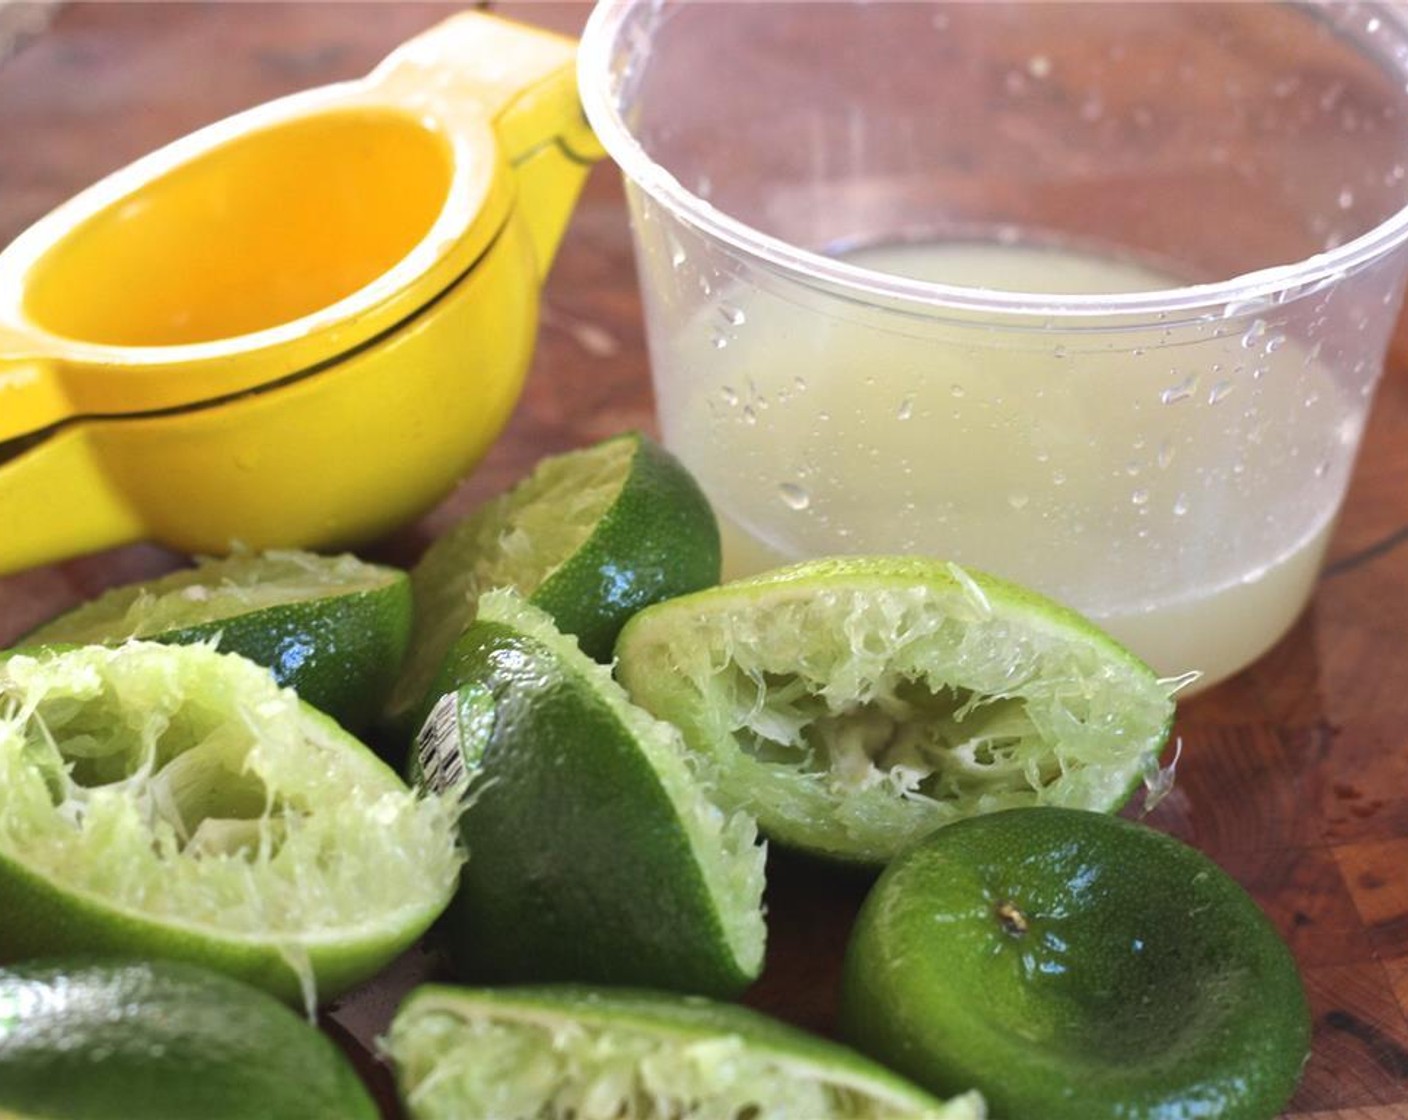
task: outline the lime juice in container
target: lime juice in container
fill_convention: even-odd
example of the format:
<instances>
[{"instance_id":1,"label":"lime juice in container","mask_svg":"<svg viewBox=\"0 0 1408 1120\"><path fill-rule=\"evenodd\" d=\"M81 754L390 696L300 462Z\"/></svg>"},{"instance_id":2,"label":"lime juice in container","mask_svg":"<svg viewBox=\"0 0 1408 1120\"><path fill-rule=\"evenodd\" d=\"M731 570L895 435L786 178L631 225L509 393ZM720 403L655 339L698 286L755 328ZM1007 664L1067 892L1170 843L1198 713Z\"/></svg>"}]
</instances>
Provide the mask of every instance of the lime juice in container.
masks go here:
<instances>
[{"instance_id":1,"label":"lime juice in container","mask_svg":"<svg viewBox=\"0 0 1408 1120\"><path fill-rule=\"evenodd\" d=\"M581 79L589 117L628 180L661 432L710 495L724 531L725 575L736 576L817 554L917 552L954 560L1033 586L1088 615L1166 675L1199 669L1205 686L1246 666L1285 633L1309 599L1346 487L1403 291L1408 194L1408 20L1393 8L1368 5L799 4L738 6L606 0L583 39Z\"/></svg>"}]
</instances>

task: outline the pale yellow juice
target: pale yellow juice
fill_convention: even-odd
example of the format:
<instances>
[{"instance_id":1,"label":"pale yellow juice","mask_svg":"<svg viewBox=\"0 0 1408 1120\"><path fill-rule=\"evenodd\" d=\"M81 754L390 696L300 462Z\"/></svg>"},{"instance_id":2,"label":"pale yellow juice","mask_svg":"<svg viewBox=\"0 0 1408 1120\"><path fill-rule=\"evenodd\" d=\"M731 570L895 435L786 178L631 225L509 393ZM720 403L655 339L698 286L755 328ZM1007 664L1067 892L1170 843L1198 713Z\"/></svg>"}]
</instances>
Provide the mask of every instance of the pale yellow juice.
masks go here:
<instances>
[{"instance_id":1,"label":"pale yellow juice","mask_svg":"<svg viewBox=\"0 0 1408 1120\"><path fill-rule=\"evenodd\" d=\"M1201 669L1207 684L1248 663L1286 630L1303 605L1318 569L1359 436L1358 408L1311 352L1275 330L1273 309L1265 319L1083 334L1072 330L985 331L971 322L937 326L855 305L824 315L755 283L740 291L722 290L707 314L655 345L654 362L673 371L656 382L665 441L700 479L723 523L728 577L811 556L840 553L918 552L949 558L1034 586L1090 615L1165 674ZM1179 281L1128 262L1018 245L949 243L869 250L847 258L872 269L941 282L1018 291L1113 293L1178 287Z\"/></svg>"}]
</instances>

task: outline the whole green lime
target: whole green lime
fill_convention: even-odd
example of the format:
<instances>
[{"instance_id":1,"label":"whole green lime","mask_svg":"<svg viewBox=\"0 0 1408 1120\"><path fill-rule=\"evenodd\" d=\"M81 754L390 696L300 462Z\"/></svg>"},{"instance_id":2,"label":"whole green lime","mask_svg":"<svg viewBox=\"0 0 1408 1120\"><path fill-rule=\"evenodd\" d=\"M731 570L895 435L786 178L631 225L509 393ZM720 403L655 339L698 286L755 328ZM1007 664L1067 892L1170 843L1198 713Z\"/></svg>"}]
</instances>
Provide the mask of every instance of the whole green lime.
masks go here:
<instances>
[{"instance_id":1,"label":"whole green lime","mask_svg":"<svg viewBox=\"0 0 1408 1120\"><path fill-rule=\"evenodd\" d=\"M1292 955L1252 899L1208 858L1170 837L1118 818L1076 810L1031 807L965 820L938 831L889 865L863 906L846 957L842 1005L843 1032L855 1046L937 1093L976 1088L1002 1120L1161 1120L1202 1117L1224 1120L1270 1120L1293 1092L1309 1049L1309 1015Z\"/></svg>"},{"instance_id":2,"label":"whole green lime","mask_svg":"<svg viewBox=\"0 0 1408 1120\"><path fill-rule=\"evenodd\" d=\"M375 1120L379 1113L345 1057L328 1038L269 995L221 975L173 961L77 959L33 962L0 971L0 1116L15 1120Z\"/></svg>"}]
</instances>

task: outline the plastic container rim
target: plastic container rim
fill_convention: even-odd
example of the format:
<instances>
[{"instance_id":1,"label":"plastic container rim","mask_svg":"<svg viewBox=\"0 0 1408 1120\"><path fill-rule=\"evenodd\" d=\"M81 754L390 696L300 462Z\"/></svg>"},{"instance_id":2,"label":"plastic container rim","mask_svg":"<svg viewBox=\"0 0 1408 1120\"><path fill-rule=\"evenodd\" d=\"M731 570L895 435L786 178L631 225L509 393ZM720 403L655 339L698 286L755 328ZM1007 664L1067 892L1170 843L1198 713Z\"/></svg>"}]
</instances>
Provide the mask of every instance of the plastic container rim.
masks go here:
<instances>
[{"instance_id":1,"label":"plastic container rim","mask_svg":"<svg viewBox=\"0 0 1408 1120\"><path fill-rule=\"evenodd\" d=\"M682 185L677 178L648 155L623 118L614 95L612 61L625 21L642 6L664 7L664 0L598 0L581 37L578 61L579 89L586 116L607 152L628 179L676 217L736 251L804 283L820 284L856 298L913 304L965 314L1073 319L1134 315L1160 319L1200 312L1205 319L1230 318L1250 306L1284 302L1306 291L1320 290L1385 256L1408 240L1408 204L1345 244L1289 264L1268 267L1218 281L1143 292L1100 294L1064 294L1000 291L918 280L879 272L798 247L732 217ZM1408 82L1408 7L1383 3L1356 5L1359 11L1394 31L1401 45L1393 62Z\"/></svg>"}]
</instances>

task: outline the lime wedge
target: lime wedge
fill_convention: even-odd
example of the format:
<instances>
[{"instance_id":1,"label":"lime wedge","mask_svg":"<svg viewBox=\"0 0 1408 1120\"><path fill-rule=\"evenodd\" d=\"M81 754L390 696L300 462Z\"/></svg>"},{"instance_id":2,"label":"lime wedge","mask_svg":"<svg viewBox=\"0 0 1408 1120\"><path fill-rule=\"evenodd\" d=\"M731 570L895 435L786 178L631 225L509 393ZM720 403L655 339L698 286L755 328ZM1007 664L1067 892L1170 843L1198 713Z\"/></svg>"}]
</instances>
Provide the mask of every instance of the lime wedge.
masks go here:
<instances>
[{"instance_id":1,"label":"lime wedge","mask_svg":"<svg viewBox=\"0 0 1408 1120\"><path fill-rule=\"evenodd\" d=\"M1080 616L1013 584L920 557L870 557L810 562L652 606L631 619L617 642L618 675L635 702L680 728L688 745L714 766L723 803L755 813L763 832L783 844L845 861L880 864L930 831L963 817L1024 805L1055 805L1113 811L1153 769L1173 717L1170 689L1136 658Z\"/></svg>"},{"instance_id":2,"label":"lime wedge","mask_svg":"<svg viewBox=\"0 0 1408 1120\"><path fill-rule=\"evenodd\" d=\"M630 984L712 994L734 994L758 975L766 939L761 907L765 854L749 814L720 811L692 768L675 730L631 706L607 669L590 660L539 611L505 589L484 594L477 619L452 650L435 690L443 696L418 739L415 763L429 784L468 782L468 803L461 819L462 838L471 855L450 911L453 953L463 975L498 981L573 981Z\"/></svg>"},{"instance_id":3,"label":"lime wedge","mask_svg":"<svg viewBox=\"0 0 1408 1120\"><path fill-rule=\"evenodd\" d=\"M847 1035L858 1047L938 1093L975 1086L985 1094L997 1116L1049 1120L1167 1120L1172 1117L1265 1120L1278 1114L1293 1091L1310 1048L1310 1019L1292 955L1251 898L1210 860L1168 836L1118 818L1074 810L1024 809L964 821L932 835L888 866L862 907L847 954L841 1015Z\"/></svg>"},{"instance_id":4,"label":"lime wedge","mask_svg":"<svg viewBox=\"0 0 1408 1120\"><path fill-rule=\"evenodd\" d=\"M714 514L697 485L677 460L647 438L632 432L583 449L543 460L529 478L451 528L429 548L412 573L416 610L410 656L388 707L388 721L397 726L426 701L431 682L450 647L473 618L479 594L496 587L512 587L552 616L560 629L577 637L583 650L598 660L608 660L620 625L642 606L718 582L721 548Z\"/></svg>"},{"instance_id":5,"label":"lime wedge","mask_svg":"<svg viewBox=\"0 0 1408 1120\"><path fill-rule=\"evenodd\" d=\"M328 1038L266 993L192 965L168 961L82 959L34 962L0 971L0 1115L12 1120L330 1120L376 1120L379 1113L345 1057Z\"/></svg>"},{"instance_id":6,"label":"lime wedge","mask_svg":"<svg viewBox=\"0 0 1408 1120\"><path fill-rule=\"evenodd\" d=\"M368 749L252 663L202 646L170 646L136 641L114 648L95 646L12 654L0 662L0 915L0 960L13 961L50 953L93 952L174 957L222 970L291 1000L333 996L377 971L432 924L454 891L461 856L456 845L456 805L446 798L416 796Z\"/></svg>"},{"instance_id":7,"label":"lime wedge","mask_svg":"<svg viewBox=\"0 0 1408 1120\"><path fill-rule=\"evenodd\" d=\"M350 555L327 557L296 551L275 551L260 555L200 560L196 566L147 581L115 588L30 632L21 644L117 644L135 637L174 645L216 641L220 650L241 655L272 670L279 682L353 731L364 729L379 711L397 675L409 638L413 605L408 575L397 569L365 563Z\"/></svg>"},{"instance_id":8,"label":"lime wedge","mask_svg":"<svg viewBox=\"0 0 1408 1120\"><path fill-rule=\"evenodd\" d=\"M806 1034L743 1007L647 992L560 987L482 990L429 986L414 990L397 1015L384 1044L395 1066L400 1093L412 1120L455 1120L472 1117L500 1120L720 1120L981 1120L985 1113L977 1093L942 1102L844 1047Z\"/></svg>"}]
</instances>

